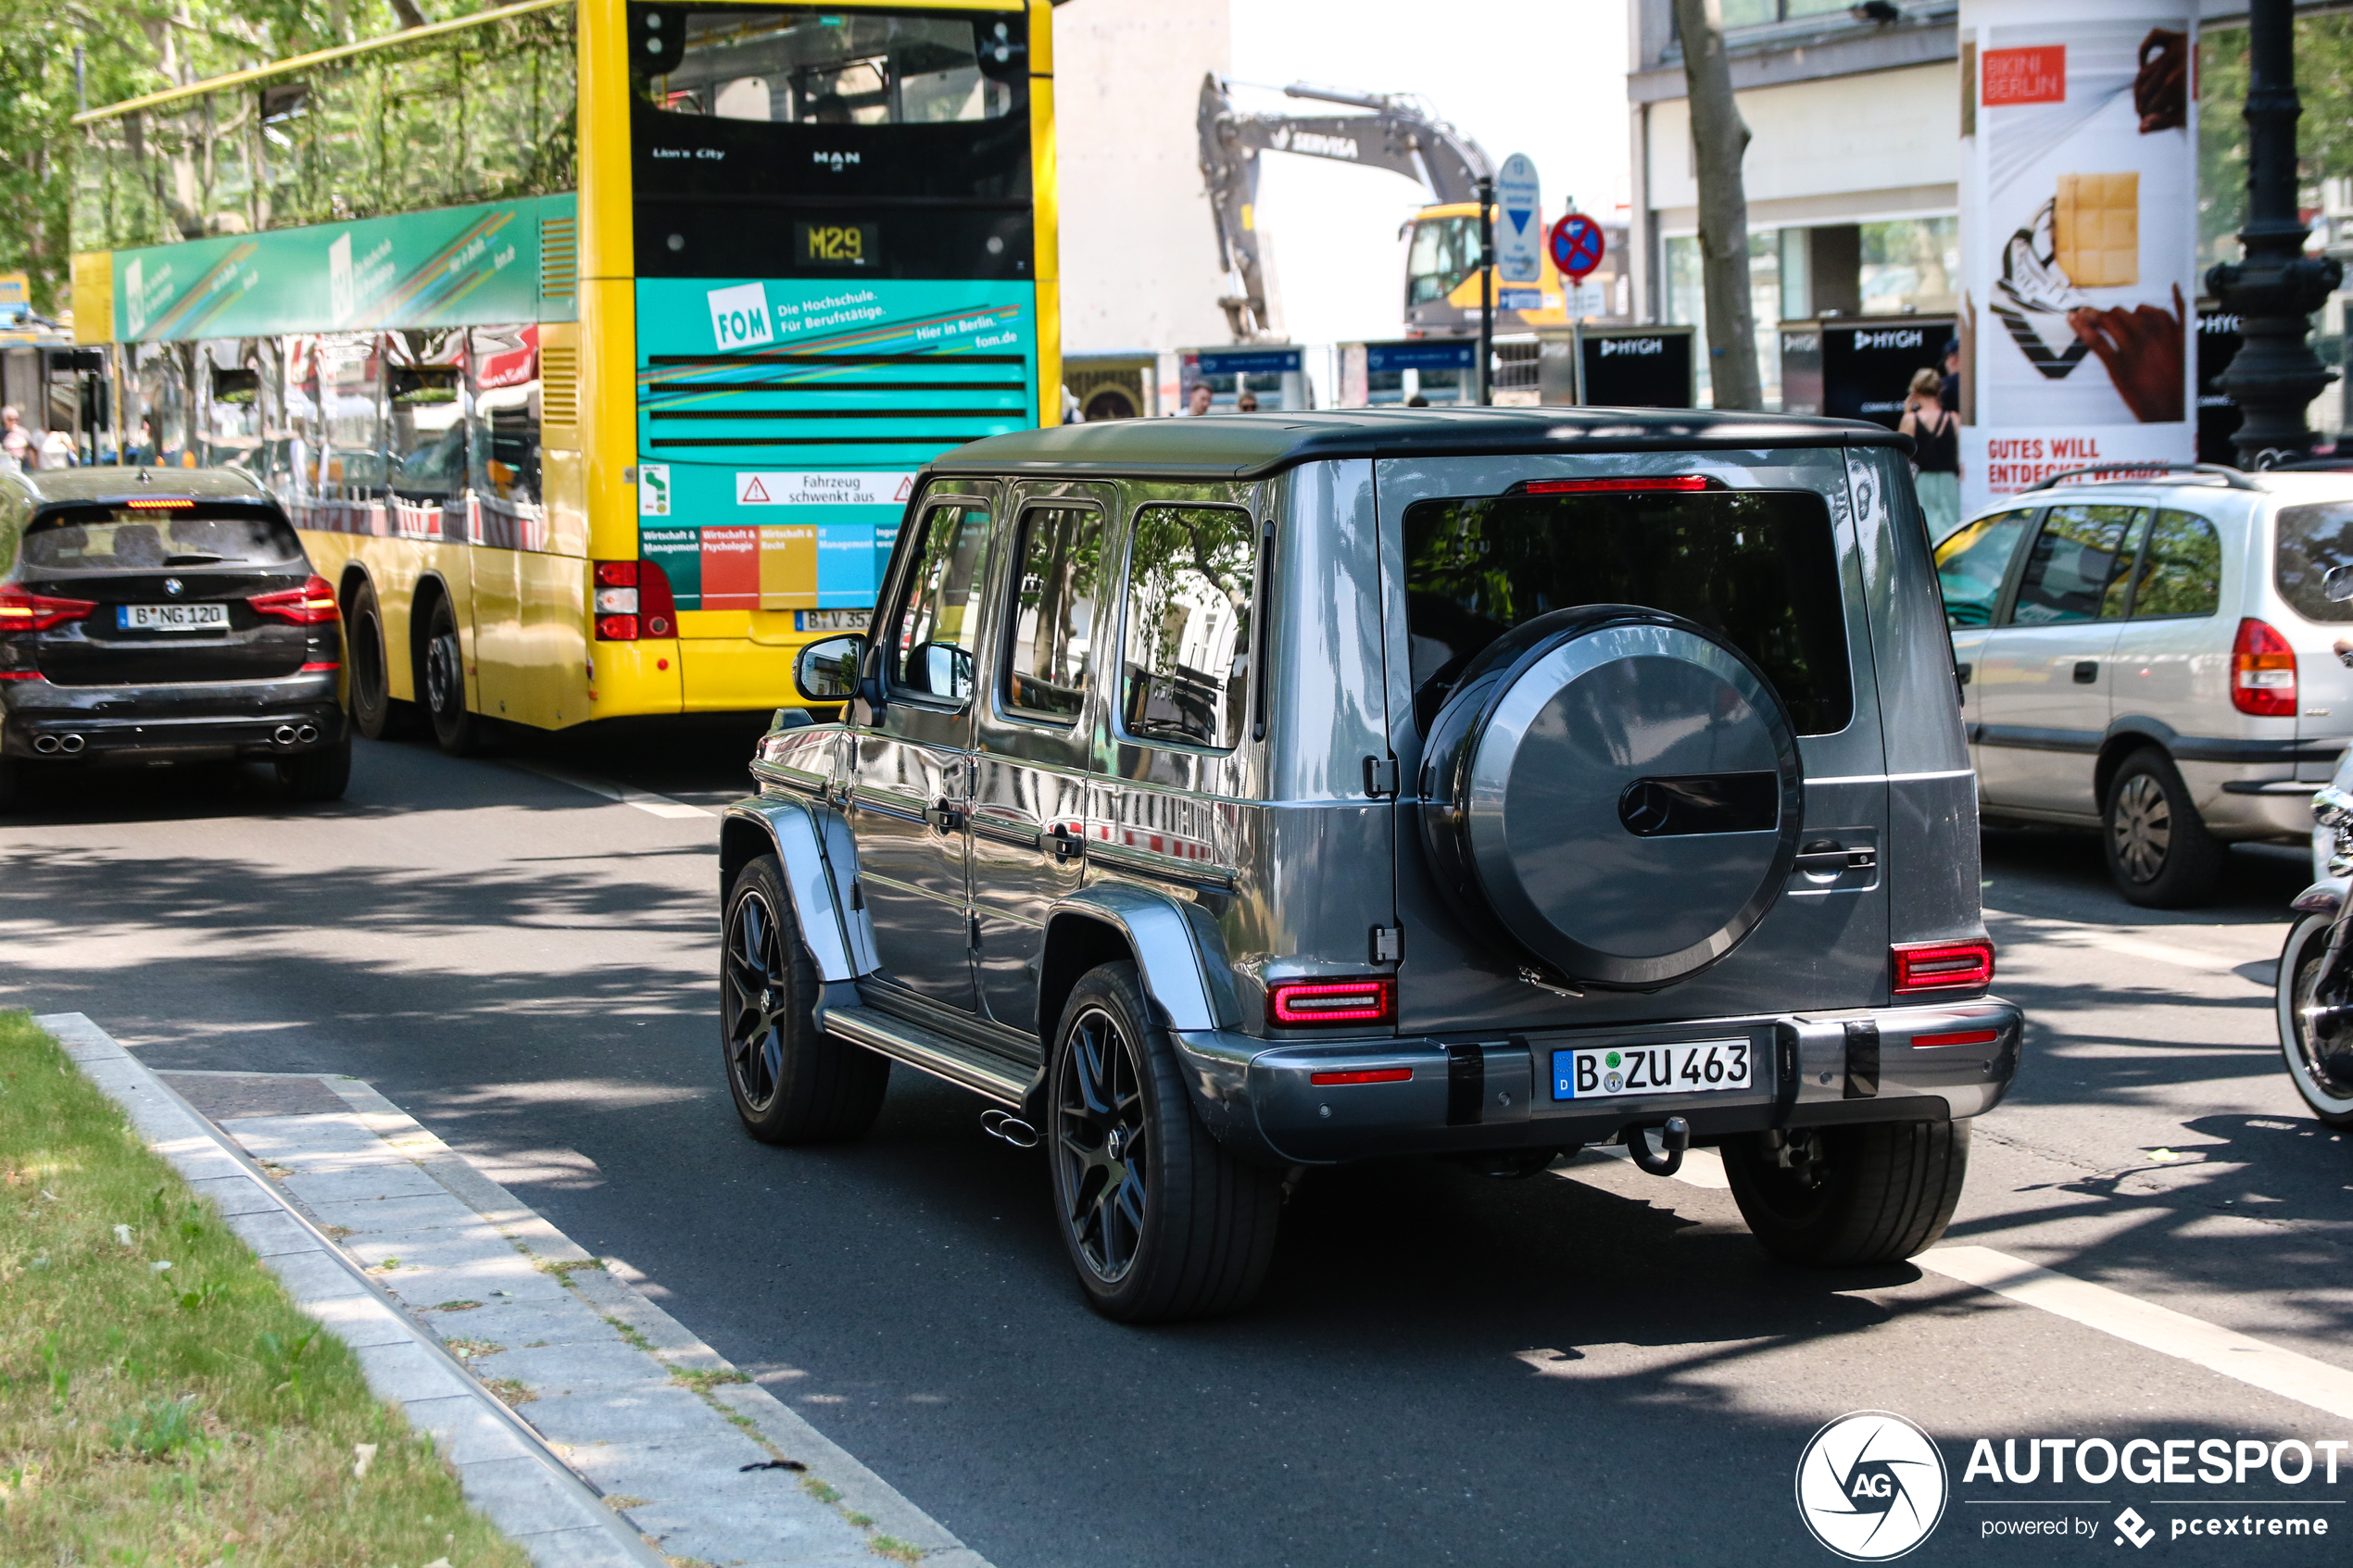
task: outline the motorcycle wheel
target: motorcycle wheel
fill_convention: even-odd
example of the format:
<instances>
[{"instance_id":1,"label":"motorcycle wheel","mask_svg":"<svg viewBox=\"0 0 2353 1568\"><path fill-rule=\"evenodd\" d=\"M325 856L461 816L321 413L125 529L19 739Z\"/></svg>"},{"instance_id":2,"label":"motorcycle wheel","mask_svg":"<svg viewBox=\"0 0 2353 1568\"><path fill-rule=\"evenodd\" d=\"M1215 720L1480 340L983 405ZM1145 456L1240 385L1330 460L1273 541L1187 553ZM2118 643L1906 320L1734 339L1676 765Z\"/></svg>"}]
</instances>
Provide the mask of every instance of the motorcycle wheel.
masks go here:
<instances>
[{"instance_id":1,"label":"motorcycle wheel","mask_svg":"<svg viewBox=\"0 0 2353 1568\"><path fill-rule=\"evenodd\" d=\"M2311 1039L2308 1022L2333 921L2328 915L2306 915L2291 929L2281 956L2275 987L2277 1017L2284 1058L2289 1075L2315 1117L2323 1124L2337 1129L2353 1129L2353 1049L2319 1050Z\"/></svg>"}]
</instances>

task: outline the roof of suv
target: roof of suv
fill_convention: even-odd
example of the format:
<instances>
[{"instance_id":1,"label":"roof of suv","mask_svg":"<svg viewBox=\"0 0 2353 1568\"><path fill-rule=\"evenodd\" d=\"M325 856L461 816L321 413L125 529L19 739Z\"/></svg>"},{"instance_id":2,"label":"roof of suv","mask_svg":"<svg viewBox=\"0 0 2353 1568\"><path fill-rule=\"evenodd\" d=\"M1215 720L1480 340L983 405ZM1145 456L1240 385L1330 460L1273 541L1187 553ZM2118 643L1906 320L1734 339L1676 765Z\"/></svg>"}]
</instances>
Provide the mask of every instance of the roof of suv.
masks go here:
<instances>
[{"instance_id":1,"label":"roof of suv","mask_svg":"<svg viewBox=\"0 0 2353 1568\"><path fill-rule=\"evenodd\" d=\"M1688 410L1543 407L1348 410L1131 420L1025 431L971 442L932 461L938 473L1045 471L1171 479L1253 479L1305 462L1333 458L1743 449L1868 445L1909 449L1909 439L1876 424L1791 416Z\"/></svg>"},{"instance_id":2,"label":"roof of suv","mask_svg":"<svg viewBox=\"0 0 2353 1568\"><path fill-rule=\"evenodd\" d=\"M268 493L254 477L236 470L110 466L37 470L15 476L31 492L36 507L161 496L177 496L210 500L269 500Z\"/></svg>"}]
</instances>

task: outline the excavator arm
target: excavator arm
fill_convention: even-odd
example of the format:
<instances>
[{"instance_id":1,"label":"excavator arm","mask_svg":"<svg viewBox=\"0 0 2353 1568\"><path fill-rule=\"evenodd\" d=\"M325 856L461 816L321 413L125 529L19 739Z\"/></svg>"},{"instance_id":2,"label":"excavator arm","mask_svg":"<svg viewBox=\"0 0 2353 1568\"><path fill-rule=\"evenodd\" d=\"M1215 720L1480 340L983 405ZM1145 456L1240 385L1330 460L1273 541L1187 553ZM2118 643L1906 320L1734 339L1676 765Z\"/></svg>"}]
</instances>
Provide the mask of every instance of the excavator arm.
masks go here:
<instances>
[{"instance_id":1,"label":"excavator arm","mask_svg":"<svg viewBox=\"0 0 2353 1568\"><path fill-rule=\"evenodd\" d=\"M1347 104L1371 111L1349 116L1290 116L1244 112L1234 107L1225 83L1212 73L1203 82L1197 118L1202 168L1217 232L1221 266L1236 287L1220 300L1237 342L1253 341L1268 335L1265 276L1255 220L1259 154L1271 151L1322 157L1390 170L1419 182L1436 203L1477 203L1479 181L1491 177L1491 163L1479 144L1404 98L1392 95L1359 95L1294 84L1284 91L1291 97Z\"/></svg>"}]
</instances>

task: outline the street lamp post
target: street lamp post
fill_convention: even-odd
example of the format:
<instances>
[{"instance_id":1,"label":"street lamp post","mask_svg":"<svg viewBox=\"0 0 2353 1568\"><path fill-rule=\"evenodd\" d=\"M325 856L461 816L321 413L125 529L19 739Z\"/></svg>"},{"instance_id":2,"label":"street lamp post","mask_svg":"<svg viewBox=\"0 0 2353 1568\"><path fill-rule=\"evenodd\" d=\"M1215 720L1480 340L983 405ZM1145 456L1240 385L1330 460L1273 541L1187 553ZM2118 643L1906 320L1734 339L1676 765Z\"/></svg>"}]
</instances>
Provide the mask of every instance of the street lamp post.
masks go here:
<instances>
[{"instance_id":1,"label":"street lamp post","mask_svg":"<svg viewBox=\"0 0 2353 1568\"><path fill-rule=\"evenodd\" d=\"M2251 0L2248 29L2249 84L2244 115L2248 130L2248 198L2241 262L2217 264L2208 274L2208 288L2225 310L2240 316L2242 345L2222 378L2222 386L2242 411L2242 423L2233 437L2242 468L2253 469L2309 456L2315 438L2305 420L2306 408L2334 379L2307 344L2310 316L2342 282L2343 268L2336 259L2303 254L2308 227L2298 214L2296 126L2302 109L2294 81L2293 0Z\"/></svg>"}]
</instances>

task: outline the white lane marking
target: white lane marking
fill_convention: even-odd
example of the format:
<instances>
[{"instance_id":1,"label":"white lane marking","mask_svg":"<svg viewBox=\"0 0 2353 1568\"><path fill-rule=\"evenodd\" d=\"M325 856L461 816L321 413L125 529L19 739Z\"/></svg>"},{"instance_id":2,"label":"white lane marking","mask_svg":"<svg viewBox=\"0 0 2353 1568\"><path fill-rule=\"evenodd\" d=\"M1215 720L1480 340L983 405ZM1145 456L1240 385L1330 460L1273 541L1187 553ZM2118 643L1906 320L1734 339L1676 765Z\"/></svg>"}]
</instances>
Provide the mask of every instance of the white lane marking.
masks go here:
<instances>
[{"instance_id":1,"label":"white lane marking","mask_svg":"<svg viewBox=\"0 0 2353 1568\"><path fill-rule=\"evenodd\" d=\"M1680 1167L1673 1178L1697 1187L1720 1190L1730 1188L1719 1153L1712 1148L1694 1148L1686 1151ZM1611 1146L1594 1147L1589 1151L1630 1162L1630 1155L1625 1148ZM1552 1173L1562 1177L1572 1177L1578 1173L1573 1168Z\"/></svg>"},{"instance_id":2,"label":"white lane marking","mask_svg":"<svg viewBox=\"0 0 2353 1568\"><path fill-rule=\"evenodd\" d=\"M508 763L513 768L549 779L665 819L683 819L716 816L715 812L662 796L636 790L561 769L535 763L516 761Z\"/></svg>"},{"instance_id":3,"label":"white lane marking","mask_svg":"<svg viewBox=\"0 0 2353 1568\"><path fill-rule=\"evenodd\" d=\"M2229 972L2251 960L2230 957L2073 922L2016 915L1988 908L1984 912L1990 917L2023 928L2026 933L2042 941L2059 947L2091 947L2128 956L2212 972Z\"/></svg>"},{"instance_id":4,"label":"white lane marking","mask_svg":"<svg viewBox=\"0 0 2353 1568\"><path fill-rule=\"evenodd\" d=\"M2341 1418L2353 1419L2353 1373L2103 1286L2081 1281L1982 1246L1949 1246L1933 1248L1913 1260L1921 1266L1982 1289L1990 1291Z\"/></svg>"}]
</instances>

